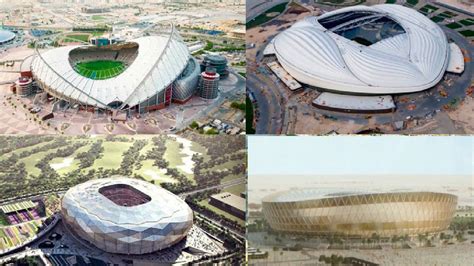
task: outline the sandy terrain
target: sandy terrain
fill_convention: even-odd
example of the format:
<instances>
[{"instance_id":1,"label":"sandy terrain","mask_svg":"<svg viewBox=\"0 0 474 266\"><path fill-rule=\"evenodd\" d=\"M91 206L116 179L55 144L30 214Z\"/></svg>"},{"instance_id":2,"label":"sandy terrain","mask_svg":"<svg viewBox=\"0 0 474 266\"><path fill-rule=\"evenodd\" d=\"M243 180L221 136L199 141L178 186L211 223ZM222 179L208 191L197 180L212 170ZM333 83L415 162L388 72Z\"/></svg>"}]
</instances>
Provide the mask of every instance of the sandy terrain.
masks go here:
<instances>
[{"instance_id":1,"label":"sandy terrain","mask_svg":"<svg viewBox=\"0 0 474 266\"><path fill-rule=\"evenodd\" d=\"M455 111L451 112L448 113L449 117L457 123L461 125L463 127L466 134L473 134L474 132L474 116L472 115L474 112L474 98L470 97L466 97L465 99Z\"/></svg>"}]
</instances>

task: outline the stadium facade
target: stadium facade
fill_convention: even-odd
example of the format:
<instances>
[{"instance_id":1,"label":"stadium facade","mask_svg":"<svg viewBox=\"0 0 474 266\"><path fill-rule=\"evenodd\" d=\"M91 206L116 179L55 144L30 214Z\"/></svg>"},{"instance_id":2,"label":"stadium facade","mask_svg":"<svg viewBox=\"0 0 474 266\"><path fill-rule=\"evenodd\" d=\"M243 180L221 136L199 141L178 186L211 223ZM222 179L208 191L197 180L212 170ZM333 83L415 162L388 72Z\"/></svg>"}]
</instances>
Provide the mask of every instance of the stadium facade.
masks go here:
<instances>
[{"instance_id":1,"label":"stadium facade","mask_svg":"<svg viewBox=\"0 0 474 266\"><path fill-rule=\"evenodd\" d=\"M284 232L320 235L339 235L368 237L376 234L383 237L421 234L441 231L447 229L454 215L457 205L457 197L450 194L431 192L399 192L365 193L354 192L346 193L327 193L312 189L303 189L277 193L267 196L262 201L263 214L268 223L273 230Z\"/></svg>"},{"instance_id":2,"label":"stadium facade","mask_svg":"<svg viewBox=\"0 0 474 266\"><path fill-rule=\"evenodd\" d=\"M141 180L118 177L92 180L78 185L68 190L62 199L61 208L63 220L68 229L83 240L106 252L124 254L144 254L154 252L171 246L183 239L191 228L193 223L193 213L187 204L177 196L168 191L150 183Z\"/></svg>"},{"instance_id":3,"label":"stadium facade","mask_svg":"<svg viewBox=\"0 0 474 266\"><path fill-rule=\"evenodd\" d=\"M104 46L96 46L88 44L61 47L42 52L37 51L36 57L32 63L31 68L36 84L49 94L59 99L91 109L120 110L135 110L139 112L145 112L163 108L167 106L173 101L180 103L187 102L196 91L200 72L200 67L196 60L190 54L186 45L182 40L174 26L171 26L158 36L147 36L121 43ZM110 67L102 70L84 67L85 63L106 62Z\"/></svg>"},{"instance_id":4,"label":"stadium facade","mask_svg":"<svg viewBox=\"0 0 474 266\"><path fill-rule=\"evenodd\" d=\"M442 29L428 18L413 9L393 4L383 4L371 6L356 6L338 9L316 17L310 15L274 37L264 50L264 55L275 55L282 67L294 78L301 83L335 92L354 94L391 94L421 91L432 87L440 81L447 70L452 52L449 43ZM456 70L463 69L464 63L457 60Z\"/></svg>"},{"instance_id":5,"label":"stadium facade","mask_svg":"<svg viewBox=\"0 0 474 266\"><path fill-rule=\"evenodd\" d=\"M10 31L6 30L0 30L0 45L8 43L12 41L16 38L16 34Z\"/></svg>"}]
</instances>

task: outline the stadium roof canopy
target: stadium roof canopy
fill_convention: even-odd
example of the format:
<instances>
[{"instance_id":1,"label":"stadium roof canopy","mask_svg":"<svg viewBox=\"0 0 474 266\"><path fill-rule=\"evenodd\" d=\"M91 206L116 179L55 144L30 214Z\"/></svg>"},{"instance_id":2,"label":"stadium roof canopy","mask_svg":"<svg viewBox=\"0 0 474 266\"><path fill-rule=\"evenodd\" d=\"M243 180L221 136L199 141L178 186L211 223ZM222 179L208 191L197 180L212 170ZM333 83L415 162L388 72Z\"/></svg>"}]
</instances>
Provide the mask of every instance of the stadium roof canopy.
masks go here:
<instances>
[{"instance_id":1,"label":"stadium roof canopy","mask_svg":"<svg viewBox=\"0 0 474 266\"><path fill-rule=\"evenodd\" d=\"M133 61L121 74L108 79L97 80L86 77L78 73L70 62L70 52L79 47L86 47L91 45L73 45L52 49L38 54L32 65L32 69L35 76L44 86L48 92L60 98L103 108L110 107L111 103L120 103L120 108L132 107L154 96L158 93L165 90L172 82L176 80L183 71L188 63L190 55L187 47L172 25L171 31L163 35L142 37L129 41L138 45L138 53Z\"/></svg>"},{"instance_id":2,"label":"stadium roof canopy","mask_svg":"<svg viewBox=\"0 0 474 266\"><path fill-rule=\"evenodd\" d=\"M422 193L421 191L417 191L408 189L402 189L372 190L368 191L360 190L344 191L344 190L333 188L324 188L320 189L310 188L305 189L296 189L278 192L269 195L263 198L261 202L295 202L316 200L342 197L370 195L384 194L399 193L407 193L405 194L414 193ZM429 191L424 191L424 193L437 193L446 194L441 192Z\"/></svg>"},{"instance_id":3,"label":"stadium roof canopy","mask_svg":"<svg viewBox=\"0 0 474 266\"><path fill-rule=\"evenodd\" d=\"M142 180L117 177L119 178L107 178L91 180L73 187L67 191L62 200L62 210L63 218L67 225L83 238L103 250L114 253L131 254L143 254L169 247L184 238L191 227L193 222L193 213L187 204L179 197L160 187Z\"/></svg>"},{"instance_id":4,"label":"stadium roof canopy","mask_svg":"<svg viewBox=\"0 0 474 266\"><path fill-rule=\"evenodd\" d=\"M446 70L449 60L450 51L446 36L439 26L415 10L398 5L390 4L369 6L358 6L343 8L326 13L318 17L310 16L296 23L290 28L277 35L271 42L265 52L275 54L278 60L288 73L300 82L314 86L342 92L368 94L402 93L419 91L432 87L439 82Z\"/></svg>"},{"instance_id":5,"label":"stadium roof canopy","mask_svg":"<svg viewBox=\"0 0 474 266\"><path fill-rule=\"evenodd\" d=\"M158 223L177 222L180 220L187 221L191 212L187 204L177 196L168 191L150 183L134 179L122 178L106 178L104 179L92 180L73 187L66 194L63 200L63 205L68 207L69 211L86 214L100 220L106 221L116 225L130 226L134 226L138 225L143 226L149 225L154 227ZM117 204L112 200L100 193L100 189L105 187L124 184L130 186L151 198L151 200L143 204L131 206L122 206Z\"/></svg>"},{"instance_id":6,"label":"stadium roof canopy","mask_svg":"<svg viewBox=\"0 0 474 266\"><path fill-rule=\"evenodd\" d=\"M0 30L0 44L3 43L8 42L12 40L16 37L15 33L12 32L7 30Z\"/></svg>"}]
</instances>

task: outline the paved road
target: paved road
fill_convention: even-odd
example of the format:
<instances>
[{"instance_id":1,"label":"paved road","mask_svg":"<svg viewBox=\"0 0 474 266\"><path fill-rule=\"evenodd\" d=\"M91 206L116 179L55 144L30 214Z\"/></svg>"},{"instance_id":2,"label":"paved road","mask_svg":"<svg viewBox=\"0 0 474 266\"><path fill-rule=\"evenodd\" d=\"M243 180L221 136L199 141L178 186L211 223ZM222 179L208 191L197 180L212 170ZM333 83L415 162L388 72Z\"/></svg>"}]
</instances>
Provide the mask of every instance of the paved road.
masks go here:
<instances>
[{"instance_id":1,"label":"paved road","mask_svg":"<svg viewBox=\"0 0 474 266\"><path fill-rule=\"evenodd\" d=\"M282 121L283 109L280 103L279 98L269 86L268 84L258 78L258 76L252 73L247 73L248 77L247 82L247 89L252 92L255 98L257 104L256 108L259 114L257 123L256 124L256 134L280 134L282 127Z\"/></svg>"}]
</instances>

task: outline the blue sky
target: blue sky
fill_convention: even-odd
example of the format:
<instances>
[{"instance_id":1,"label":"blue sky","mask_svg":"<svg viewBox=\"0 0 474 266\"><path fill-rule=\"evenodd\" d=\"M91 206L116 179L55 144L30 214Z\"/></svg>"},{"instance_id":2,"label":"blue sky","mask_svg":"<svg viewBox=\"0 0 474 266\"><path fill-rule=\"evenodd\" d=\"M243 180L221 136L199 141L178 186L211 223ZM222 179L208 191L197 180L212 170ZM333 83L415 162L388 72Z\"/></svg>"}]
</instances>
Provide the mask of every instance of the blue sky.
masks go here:
<instances>
[{"instance_id":1,"label":"blue sky","mask_svg":"<svg viewBox=\"0 0 474 266\"><path fill-rule=\"evenodd\" d=\"M322 137L306 136L291 137L277 136L248 136L249 175L364 175L368 174L387 175L472 175L474 167L473 162L474 138L466 136L382 136L378 137L370 136L326 136Z\"/></svg>"}]
</instances>

